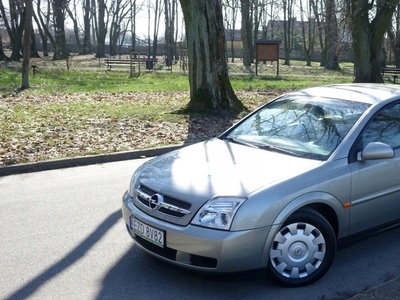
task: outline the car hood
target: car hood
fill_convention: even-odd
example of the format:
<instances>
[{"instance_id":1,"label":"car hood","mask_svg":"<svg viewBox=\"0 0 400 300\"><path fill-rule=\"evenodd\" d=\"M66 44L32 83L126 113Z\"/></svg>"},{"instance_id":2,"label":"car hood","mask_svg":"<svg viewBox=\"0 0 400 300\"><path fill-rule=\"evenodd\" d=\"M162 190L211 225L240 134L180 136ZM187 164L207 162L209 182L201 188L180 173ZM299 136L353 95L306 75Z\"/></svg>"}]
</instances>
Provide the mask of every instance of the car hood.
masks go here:
<instances>
[{"instance_id":1,"label":"car hood","mask_svg":"<svg viewBox=\"0 0 400 300\"><path fill-rule=\"evenodd\" d=\"M288 179L305 172L321 164L321 161L300 158L276 152L254 148L247 146L233 143L215 138L211 140L195 144L160 156L146 163L143 167L138 177L138 182L156 192L189 202L198 207L214 196L246 196L259 189L283 180Z\"/></svg>"}]
</instances>

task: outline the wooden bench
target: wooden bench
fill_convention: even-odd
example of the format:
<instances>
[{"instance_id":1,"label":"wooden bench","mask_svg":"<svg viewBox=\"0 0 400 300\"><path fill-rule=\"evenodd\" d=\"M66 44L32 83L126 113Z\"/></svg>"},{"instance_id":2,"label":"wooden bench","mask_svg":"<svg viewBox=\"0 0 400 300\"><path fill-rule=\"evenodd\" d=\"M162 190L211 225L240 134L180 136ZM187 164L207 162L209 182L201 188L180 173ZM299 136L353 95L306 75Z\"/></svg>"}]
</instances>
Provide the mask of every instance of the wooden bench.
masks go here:
<instances>
[{"instance_id":1,"label":"wooden bench","mask_svg":"<svg viewBox=\"0 0 400 300\"><path fill-rule=\"evenodd\" d=\"M400 76L400 68L390 67L386 67L384 68L380 68L381 74L382 76L389 75L392 77L393 77L393 83L396 83L396 79Z\"/></svg>"},{"instance_id":2,"label":"wooden bench","mask_svg":"<svg viewBox=\"0 0 400 300\"><path fill-rule=\"evenodd\" d=\"M120 66L125 67L123 66L128 66L133 69L135 68L135 65L142 63L146 63L146 69L153 69L154 63L155 63L159 62L157 58L133 58L132 60L128 59L112 59L106 58L104 61L107 68L107 70L111 71L112 67L115 66Z\"/></svg>"},{"instance_id":3,"label":"wooden bench","mask_svg":"<svg viewBox=\"0 0 400 300\"><path fill-rule=\"evenodd\" d=\"M113 66L131 66L132 62L130 60L124 59L109 59L107 57L104 61L107 68L107 70L111 71Z\"/></svg>"}]
</instances>

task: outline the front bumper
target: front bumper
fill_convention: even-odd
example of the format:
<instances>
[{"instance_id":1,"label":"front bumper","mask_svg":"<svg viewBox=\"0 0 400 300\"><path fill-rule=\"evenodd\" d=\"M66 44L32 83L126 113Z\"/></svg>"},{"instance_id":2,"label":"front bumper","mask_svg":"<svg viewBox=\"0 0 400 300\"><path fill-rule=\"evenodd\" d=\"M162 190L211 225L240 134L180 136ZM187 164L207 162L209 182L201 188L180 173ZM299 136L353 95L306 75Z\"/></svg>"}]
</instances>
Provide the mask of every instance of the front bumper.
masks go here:
<instances>
[{"instance_id":1,"label":"front bumper","mask_svg":"<svg viewBox=\"0 0 400 300\"><path fill-rule=\"evenodd\" d=\"M157 219L146 214L135 206L130 195L126 192L123 197L122 213L128 232L135 241L138 246L148 253L161 259L183 267L195 270L213 272L234 272L261 268L266 267L269 248L266 244L266 242L270 227L257 228L257 229L232 232L212 229L196 226L190 224L186 226L179 226ZM155 245L134 234L130 227L130 217L132 216L149 225L165 231L166 240L164 249Z\"/></svg>"}]
</instances>

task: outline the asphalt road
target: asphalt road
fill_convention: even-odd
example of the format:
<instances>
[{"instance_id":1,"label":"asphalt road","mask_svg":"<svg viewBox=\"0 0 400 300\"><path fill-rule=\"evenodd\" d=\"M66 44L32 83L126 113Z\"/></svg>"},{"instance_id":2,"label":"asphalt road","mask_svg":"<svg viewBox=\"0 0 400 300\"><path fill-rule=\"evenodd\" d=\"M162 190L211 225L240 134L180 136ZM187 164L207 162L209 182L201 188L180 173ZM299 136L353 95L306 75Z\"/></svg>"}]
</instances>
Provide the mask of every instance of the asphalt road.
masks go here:
<instances>
[{"instance_id":1,"label":"asphalt road","mask_svg":"<svg viewBox=\"0 0 400 300\"><path fill-rule=\"evenodd\" d=\"M339 252L332 268L324 278L311 286L295 289L287 289L276 286L266 280L261 271L257 271L223 276L203 276L179 269L152 259L137 249L125 230L120 211L122 194L128 186L131 174L144 160L140 159L80 167L0 177L0 299L222 299L325 299L347 299L365 290L400 276L400 228L378 235Z\"/></svg>"}]
</instances>

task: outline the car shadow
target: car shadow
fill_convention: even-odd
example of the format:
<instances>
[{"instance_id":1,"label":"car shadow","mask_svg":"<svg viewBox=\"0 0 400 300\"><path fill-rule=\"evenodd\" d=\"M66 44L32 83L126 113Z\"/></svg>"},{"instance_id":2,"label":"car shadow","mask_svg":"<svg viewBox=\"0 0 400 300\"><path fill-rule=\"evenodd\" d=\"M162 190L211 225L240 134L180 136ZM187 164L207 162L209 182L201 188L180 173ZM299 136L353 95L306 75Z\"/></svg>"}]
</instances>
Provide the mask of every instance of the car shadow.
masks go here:
<instances>
[{"instance_id":1,"label":"car shadow","mask_svg":"<svg viewBox=\"0 0 400 300\"><path fill-rule=\"evenodd\" d=\"M309 286L298 288L284 288L271 283L267 278L263 269L237 273L205 275L186 270L154 258L146 254L134 244L128 249L108 272L103 280L101 289L96 299L192 299L290 299L341 300L348 299L357 294L400 275L398 267L390 270L390 266L398 266L400 261L396 255L400 241L393 243L393 238L399 234L400 228L398 228L355 244L338 252L337 258L328 273L319 281Z\"/></svg>"},{"instance_id":2,"label":"car shadow","mask_svg":"<svg viewBox=\"0 0 400 300\"><path fill-rule=\"evenodd\" d=\"M180 268L149 256L134 245L129 249L106 275L102 283L102 288L96 299L201 299L212 299L223 298L229 288L229 295L233 293L231 285L235 285L237 290L233 292L239 297L237 299L245 299L250 295L249 290L259 288L260 285L264 285L262 278L258 271L235 273L231 274L205 275Z\"/></svg>"}]
</instances>

